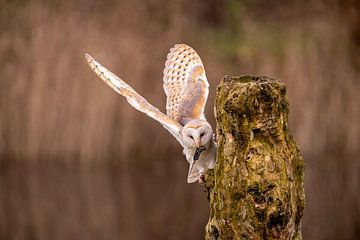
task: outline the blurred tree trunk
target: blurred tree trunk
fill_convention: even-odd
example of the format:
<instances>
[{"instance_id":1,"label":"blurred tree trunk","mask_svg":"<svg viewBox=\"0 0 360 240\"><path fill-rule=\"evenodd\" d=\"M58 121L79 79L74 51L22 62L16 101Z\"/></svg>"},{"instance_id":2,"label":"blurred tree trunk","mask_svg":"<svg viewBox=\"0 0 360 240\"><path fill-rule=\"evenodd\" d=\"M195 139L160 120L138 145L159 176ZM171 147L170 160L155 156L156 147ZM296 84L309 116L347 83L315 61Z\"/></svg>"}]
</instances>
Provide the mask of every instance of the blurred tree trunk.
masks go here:
<instances>
[{"instance_id":1,"label":"blurred tree trunk","mask_svg":"<svg viewBox=\"0 0 360 240\"><path fill-rule=\"evenodd\" d=\"M288 103L285 84L281 82L264 77L243 76L239 77L225 77L217 89L216 104L217 136L218 147L216 167L208 172L205 186L210 204L210 216L206 229L206 239L301 239L301 218L303 213L305 197L304 192L304 163L297 145L294 141L288 126Z\"/></svg>"}]
</instances>

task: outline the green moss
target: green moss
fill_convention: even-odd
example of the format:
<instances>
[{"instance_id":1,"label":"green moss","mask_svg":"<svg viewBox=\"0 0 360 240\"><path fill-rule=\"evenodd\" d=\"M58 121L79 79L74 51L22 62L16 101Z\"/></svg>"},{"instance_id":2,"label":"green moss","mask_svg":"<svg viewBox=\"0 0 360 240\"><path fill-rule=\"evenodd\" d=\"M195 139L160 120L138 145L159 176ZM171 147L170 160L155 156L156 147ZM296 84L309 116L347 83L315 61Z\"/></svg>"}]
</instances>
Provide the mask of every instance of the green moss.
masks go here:
<instances>
[{"instance_id":1,"label":"green moss","mask_svg":"<svg viewBox=\"0 0 360 240\"><path fill-rule=\"evenodd\" d=\"M265 77L251 76L243 76L225 77L217 89L216 105L217 135L218 146L217 161L215 169L207 174L206 190L210 201L210 216L206 235L207 239L215 235L210 226L216 226L219 239L263 239L287 239L291 235L295 239L301 239L300 228L300 222L304 206L304 186L303 182L304 164L297 145L293 139L287 123L288 113L288 104L285 84Z\"/></svg>"},{"instance_id":2,"label":"green moss","mask_svg":"<svg viewBox=\"0 0 360 240\"><path fill-rule=\"evenodd\" d=\"M238 201L245 196L243 195L245 194L238 192L234 192L236 193L232 193L232 198L231 196L232 200L233 201Z\"/></svg>"}]
</instances>

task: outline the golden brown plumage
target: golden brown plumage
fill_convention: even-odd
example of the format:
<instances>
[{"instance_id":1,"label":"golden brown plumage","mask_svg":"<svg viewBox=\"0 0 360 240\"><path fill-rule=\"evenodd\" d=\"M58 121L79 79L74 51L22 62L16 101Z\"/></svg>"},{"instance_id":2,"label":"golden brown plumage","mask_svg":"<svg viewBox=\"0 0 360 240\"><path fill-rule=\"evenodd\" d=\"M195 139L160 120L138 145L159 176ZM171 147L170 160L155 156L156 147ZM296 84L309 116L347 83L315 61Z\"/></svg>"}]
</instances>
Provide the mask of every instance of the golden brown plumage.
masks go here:
<instances>
[{"instance_id":1,"label":"golden brown plumage","mask_svg":"<svg viewBox=\"0 0 360 240\"><path fill-rule=\"evenodd\" d=\"M201 59L194 49L184 44L178 44L170 49L165 66L163 79L164 83L163 85L167 98L166 108L168 116L184 125L191 119L205 119L204 110L208 95L208 88L209 86Z\"/></svg>"}]
</instances>

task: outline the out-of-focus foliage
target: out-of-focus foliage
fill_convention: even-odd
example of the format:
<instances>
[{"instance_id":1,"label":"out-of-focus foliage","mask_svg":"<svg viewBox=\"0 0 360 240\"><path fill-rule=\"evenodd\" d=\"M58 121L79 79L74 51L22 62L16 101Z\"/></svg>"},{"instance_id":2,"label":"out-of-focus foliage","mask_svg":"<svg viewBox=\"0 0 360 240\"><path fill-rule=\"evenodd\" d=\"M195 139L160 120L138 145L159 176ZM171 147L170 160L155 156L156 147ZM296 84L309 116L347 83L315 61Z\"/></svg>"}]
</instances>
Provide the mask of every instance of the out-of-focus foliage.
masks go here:
<instances>
[{"instance_id":1,"label":"out-of-focus foliage","mask_svg":"<svg viewBox=\"0 0 360 240\"><path fill-rule=\"evenodd\" d=\"M118 1L2 1L0 7L0 239L202 239L208 215L208 204L200 186L186 184L187 164L176 141L156 123L129 107L127 102L98 80L84 61L84 52L89 53L125 80L152 103L165 110L165 96L162 89L162 71L168 50L173 44L183 42L193 46L202 57L211 86L207 114L209 120L214 124L213 107L215 87L224 75L256 74L283 79L287 84L290 103L290 125L306 162L306 204L303 226L303 239L353 239L360 234L360 106L360 49L360 6L356 0L336 1L268 1L262 0L230 1L150 0Z\"/></svg>"}]
</instances>

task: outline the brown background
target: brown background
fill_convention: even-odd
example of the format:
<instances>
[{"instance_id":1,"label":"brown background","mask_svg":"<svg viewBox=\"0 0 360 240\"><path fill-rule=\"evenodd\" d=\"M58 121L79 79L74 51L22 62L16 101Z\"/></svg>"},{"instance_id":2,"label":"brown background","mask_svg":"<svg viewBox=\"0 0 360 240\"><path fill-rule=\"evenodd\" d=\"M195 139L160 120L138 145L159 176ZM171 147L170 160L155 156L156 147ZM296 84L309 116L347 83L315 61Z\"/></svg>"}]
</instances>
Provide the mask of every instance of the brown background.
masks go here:
<instances>
[{"instance_id":1,"label":"brown background","mask_svg":"<svg viewBox=\"0 0 360 240\"><path fill-rule=\"evenodd\" d=\"M84 53L89 53L124 79L153 104L164 111L166 99L162 89L162 71L168 50L176 43L186 43L194 47L202 57L211 87L206 111L209 120L214 125L213 106L215 89L223 75L257 74L281 79L287 83L290 105L290 125L306 162L306 207L303 222L303 239L356 239L360 234L360 53L360 8L356 1L273 1L258 0L252 1L204 1L135 0L131 1L8 1L0 0L0 239L202 239L208 216L208 205L201 187L196 184L186 184L187 164L177 143L160 125L132 109L127 102L97 79L85 62Z\"/></svg>"}]
</instances>

